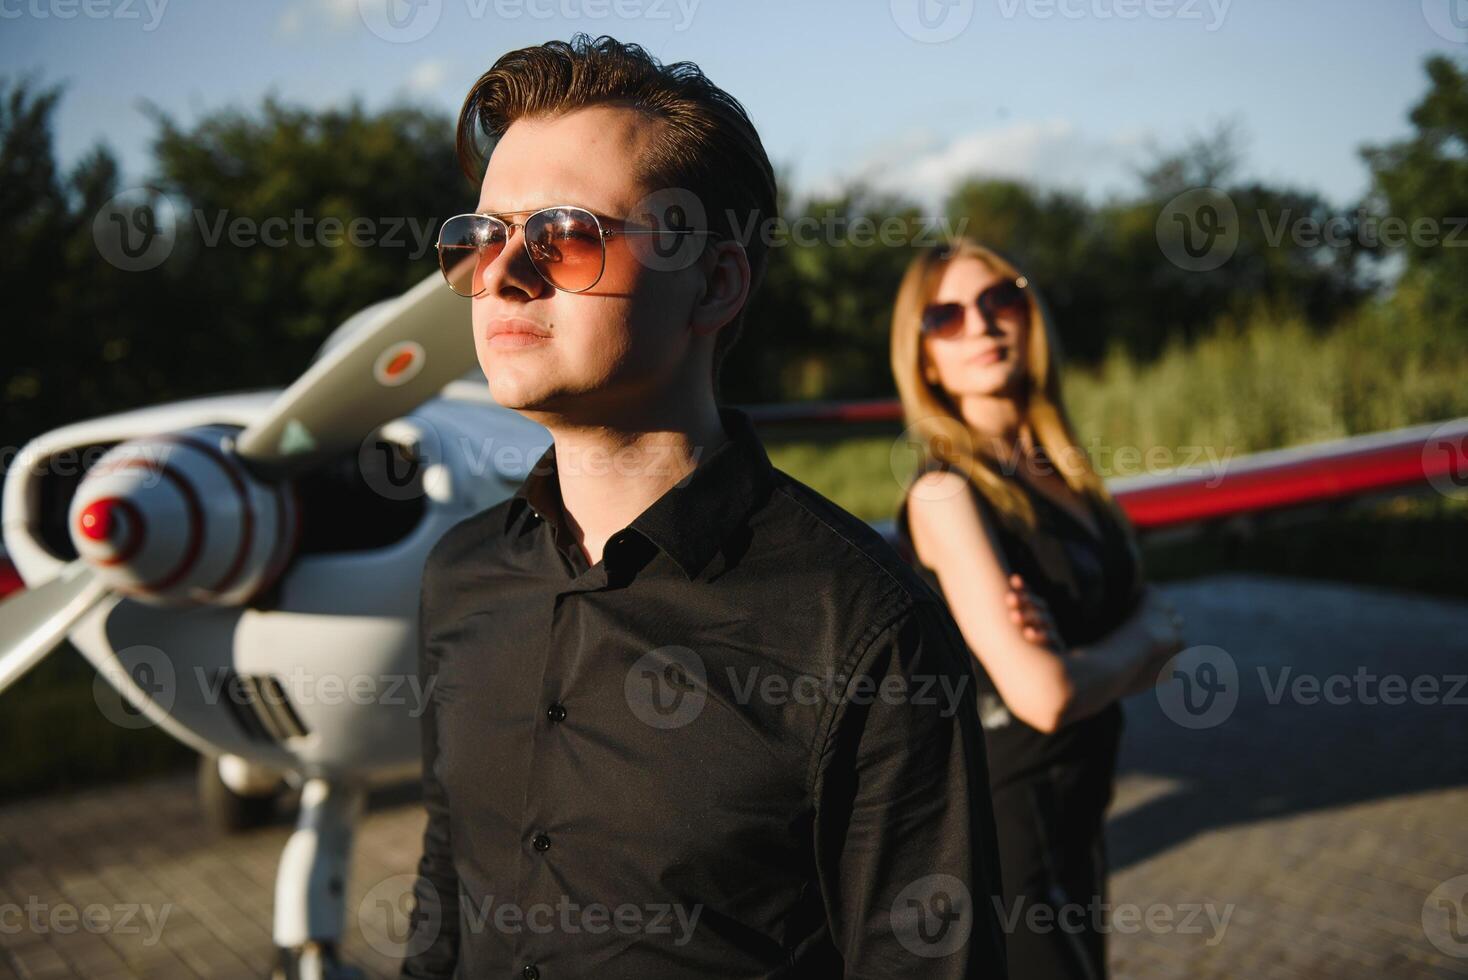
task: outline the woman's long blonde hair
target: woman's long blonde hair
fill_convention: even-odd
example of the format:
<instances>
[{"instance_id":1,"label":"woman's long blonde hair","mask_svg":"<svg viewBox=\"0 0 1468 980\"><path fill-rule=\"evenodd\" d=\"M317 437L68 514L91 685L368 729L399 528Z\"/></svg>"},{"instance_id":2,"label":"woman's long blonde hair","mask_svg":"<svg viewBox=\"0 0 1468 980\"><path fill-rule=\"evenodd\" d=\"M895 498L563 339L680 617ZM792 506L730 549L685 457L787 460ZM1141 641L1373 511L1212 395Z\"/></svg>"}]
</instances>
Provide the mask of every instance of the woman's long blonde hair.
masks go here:
<instances>
[{"instance_id":1,"label":"woman's long blonde hair","mask_svg":"<svg viewBox=\"0 0 1468 980\"><path fill-rule=\"evenodd\" d=\"M1003 518L1020 530L1033 530L1037 521L1030 498L1005 475L993 448L964 421L958 406L939 382L930 383L924 378L920 326L923 308L931 302L949 262L969 256L982 262L997 276L1024 280L1023 275L1006 257L962 235L916 256L906 270L895 301L891 334L891 364L909 435L917 441L923 454L967 476ZM1063 400L1059 377L1059 353L1053 325L1044 303L1031 281L1026 286L1031 312L1028 330L1026 368L1016 397L1033 437L1073 491L1091 497L1125 529L1131 527L1076 439Z\"/></svg>"}]
</instances>

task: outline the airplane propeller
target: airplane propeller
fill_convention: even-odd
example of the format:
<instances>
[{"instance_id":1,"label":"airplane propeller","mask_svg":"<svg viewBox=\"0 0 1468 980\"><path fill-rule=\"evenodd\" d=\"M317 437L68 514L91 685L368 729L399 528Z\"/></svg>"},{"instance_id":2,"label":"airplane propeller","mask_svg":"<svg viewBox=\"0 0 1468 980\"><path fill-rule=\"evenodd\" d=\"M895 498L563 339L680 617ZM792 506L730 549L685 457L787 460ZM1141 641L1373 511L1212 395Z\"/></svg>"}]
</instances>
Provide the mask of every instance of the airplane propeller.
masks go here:
<instances>
[{"instance_id":1,"label":"airplane propeller","mask_svg":"<svg viewBox=\"0 0 1468 980\"><path fill-rule=\"evenodd\" d=\"M288 568L298 536L299 509L290 479L344 451L354 450L381 425L412 411L474 366L476 358L467 323L469 307L436 272L401 295L367 312L367 324L325 352L253 422L240 431L214 425L130 440L112 448L85 474L71 503L67 526L80 556L52 577L0 602L0 693L58 646L82 617L110 595L122 594L156 605L199 604L240 606L270 586Z\"/></svg>"}]
</instances>

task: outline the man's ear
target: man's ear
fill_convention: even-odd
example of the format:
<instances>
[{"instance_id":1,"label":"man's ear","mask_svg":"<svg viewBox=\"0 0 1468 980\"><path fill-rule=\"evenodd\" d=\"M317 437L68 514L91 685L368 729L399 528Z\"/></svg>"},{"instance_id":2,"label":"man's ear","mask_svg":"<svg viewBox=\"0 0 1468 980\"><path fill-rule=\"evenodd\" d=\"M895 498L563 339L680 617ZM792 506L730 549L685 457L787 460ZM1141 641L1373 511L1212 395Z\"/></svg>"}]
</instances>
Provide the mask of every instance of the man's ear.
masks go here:
<instances>
[{"instance_id":1,"label":"man's ear","mask_svg":"<svg viewBox=\"0 0 1468 980\"><path fill-rule=\"evenodd\" d=\"M734 319L747 301L751 284L751 272L746 251L740 242L732 240L713 242L700 261L699 267L703 275L703 283L690 315L690 322L696 333L712 333Z\"/></svg>"}]
</instances>

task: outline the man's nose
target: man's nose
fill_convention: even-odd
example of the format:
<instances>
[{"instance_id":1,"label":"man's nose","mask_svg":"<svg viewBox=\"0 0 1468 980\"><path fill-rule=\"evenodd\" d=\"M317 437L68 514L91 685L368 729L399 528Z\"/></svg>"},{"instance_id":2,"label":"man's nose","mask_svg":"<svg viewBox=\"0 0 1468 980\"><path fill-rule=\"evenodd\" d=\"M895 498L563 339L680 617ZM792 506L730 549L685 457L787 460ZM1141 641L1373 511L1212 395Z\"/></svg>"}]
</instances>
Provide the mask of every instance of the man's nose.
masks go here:
<instances>
[{"instance_id":1,"label":"man's nose","mask_svg":"<svg viewBox=\"0 0 1468 980\"><path fill-rule=\"evenodd\" d=\"M481 272L481 284L485 290L481 295L503 297L509 294L518 293L525 299L539 297L549 285L539 274L529 256L524 237L523 225L511 227L505 246L493 260L484 266Z\"/></svg>"}]
</instances>

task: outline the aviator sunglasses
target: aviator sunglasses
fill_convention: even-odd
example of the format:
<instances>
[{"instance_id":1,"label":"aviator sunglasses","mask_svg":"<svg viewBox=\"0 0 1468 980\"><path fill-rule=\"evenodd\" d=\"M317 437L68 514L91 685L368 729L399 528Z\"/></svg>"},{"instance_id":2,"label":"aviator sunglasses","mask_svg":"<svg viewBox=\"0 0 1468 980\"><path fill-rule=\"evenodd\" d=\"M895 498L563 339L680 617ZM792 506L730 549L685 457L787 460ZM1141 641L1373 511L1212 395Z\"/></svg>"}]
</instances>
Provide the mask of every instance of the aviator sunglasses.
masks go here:
<instances>
[{"instance_id":1,"label":"aviator sunglasses","mask_svg":"<svg viewBox=\"0 0 1468 980\"><path fill-rule=\"evenodd\" d=\"M994 283L978 293L974 301L986 325L992 330L997 319L1024 319L1029 316L1030 302L1026 289L1029 283L1025 276ZM920 329L923 336L949 337L962 329L966 304L955 302L928 304L921 314Z\"/></svg>"},{"instance_id":2,"label":"aviator sunglasses","mask_svg":"<svg viewBox=\"0 0 1468 980\"><path fill-rule=\"evenodd\" d=\"M441 227L437 245L440 268L451 289L461 296L474 297L484 293L483 272L502 252L516 227L522 228L524 248L538 274L551 285L568 292L585 292L598 282L605 268L606 241L620 235L657 234L670 235L711 234L701 230L670 228L632 228L617 219L603 218L579 206L560 205L529 211L460 214L447 219ZM508 222L499 215L529 214L522 222ZM612 228L605 225L614 223L622 227Z\"/></svg>"}]
</instances>

